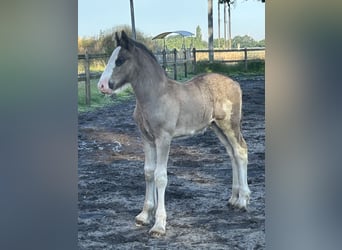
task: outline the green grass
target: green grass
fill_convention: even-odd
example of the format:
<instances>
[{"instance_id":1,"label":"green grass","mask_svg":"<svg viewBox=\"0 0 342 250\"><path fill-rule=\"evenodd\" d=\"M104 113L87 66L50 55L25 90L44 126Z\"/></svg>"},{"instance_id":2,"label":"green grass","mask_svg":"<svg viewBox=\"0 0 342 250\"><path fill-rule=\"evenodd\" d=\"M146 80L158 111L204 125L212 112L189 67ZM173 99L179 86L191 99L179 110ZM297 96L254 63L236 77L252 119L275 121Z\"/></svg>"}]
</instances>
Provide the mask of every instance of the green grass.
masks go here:
<instances>
[{"instance_id":1,"label":"green grass","mask_svg":"<svg viewBox=\"0 0 342 250\"><path fill-rule=\"evenodd\" d=\"M263 75L265 72L265 62L263 61L256 61L254 62L248 62L248 66L247 64L248 69L246 72L245 67L245 66L243 62L234 64L228 64L217 62L210 63L208 62L198 62L196 65L196 74L213 72L225 74L231 76L240 76Z\"/></svg>"},{"instance_id":2,"label":"green grass","mask_svg":"<svg viewBox=\"0 0 342 250\"><path fill-rule=\"evenodd\" d=\"M90 84L91 86L91 104L90 106L86 105L85 88L85 82L79 82L78 85L78 111L81 112L90 111L100 107L121 102L130 98L132 98L133 94L132 88L130 87L126 89L120 93L114 96L110 96L102 94L101 94L97 88L97 84L98 80L91 80Z\"/></svg>"}]
</instances>

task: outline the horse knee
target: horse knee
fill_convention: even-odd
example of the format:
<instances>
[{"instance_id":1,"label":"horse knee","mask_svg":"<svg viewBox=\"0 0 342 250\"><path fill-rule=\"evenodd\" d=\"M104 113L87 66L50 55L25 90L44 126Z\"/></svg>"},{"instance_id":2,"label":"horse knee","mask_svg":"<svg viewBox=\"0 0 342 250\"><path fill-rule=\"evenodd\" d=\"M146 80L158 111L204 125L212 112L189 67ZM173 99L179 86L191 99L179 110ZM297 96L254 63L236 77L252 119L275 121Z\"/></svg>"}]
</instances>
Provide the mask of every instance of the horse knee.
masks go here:
<instances>
[{"instance_id":1,"label":"horse knee","mask_svg":"<svg viewBox=\"0 0 342 250\"><path fill-rule=\"evenodd\" d=\"M235 151L234 152L234 156L238 161L240 164L247 165L248 161L248 153L247 146L245 147L237 147Z\"/></svg>"},{"instance_id":2,"label":"horse knee","mask_svg":"<svg viewBox=\"0 0 342 250\"><path fill-rule=\"evenodd\" d=\"M155 182L157 187L166 187L167 183L167 173L163 171L164 172L156 172L155 175Z\"/></svg>"},{"instance_id":3,"label":"horse knee","mask_svg":"<svg viewBox=\"0 0 342 250\"><path fill-rule=\"evenodd\" d=\"M145 180L149 182L154 180L154 170L155 172L154 168L149 167L145 167L144 171L145 175Z\"/></svg>"}]
</instances>

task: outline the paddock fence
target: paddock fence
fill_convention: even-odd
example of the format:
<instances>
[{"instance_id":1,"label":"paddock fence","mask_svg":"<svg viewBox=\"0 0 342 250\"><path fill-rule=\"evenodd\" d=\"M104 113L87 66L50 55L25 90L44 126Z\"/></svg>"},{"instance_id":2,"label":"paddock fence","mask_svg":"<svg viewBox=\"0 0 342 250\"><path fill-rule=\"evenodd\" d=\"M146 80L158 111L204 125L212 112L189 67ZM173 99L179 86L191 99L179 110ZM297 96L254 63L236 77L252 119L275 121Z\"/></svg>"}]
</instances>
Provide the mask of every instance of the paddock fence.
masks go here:
<instances>
[{"instance_id":1,"label":"paddock fence","mask_svg":"<svg viewBox=\"0 0 342 250\"><path fill-rule=\"evenodd\" d=\"M209 50L198 50L194 49L183 49L178 51L177 49L160 51L154 53L159 63L166 72L169 77L178 80L185 79L196 73L196 64L201 61L208 62L209 60ZM78 82L85 82L85 101L86 105L90 105L91 95L91 91L90 80L95 79L99 79L110 56L109 54L89 54L87 51L83 54L78 54ZM214 50L214 62L230 64L243 62L246 71L248 71L248 62L255 61L265 61L265 48L244 48L242 49L218 50Z\"/></svg>"}]
</instances>

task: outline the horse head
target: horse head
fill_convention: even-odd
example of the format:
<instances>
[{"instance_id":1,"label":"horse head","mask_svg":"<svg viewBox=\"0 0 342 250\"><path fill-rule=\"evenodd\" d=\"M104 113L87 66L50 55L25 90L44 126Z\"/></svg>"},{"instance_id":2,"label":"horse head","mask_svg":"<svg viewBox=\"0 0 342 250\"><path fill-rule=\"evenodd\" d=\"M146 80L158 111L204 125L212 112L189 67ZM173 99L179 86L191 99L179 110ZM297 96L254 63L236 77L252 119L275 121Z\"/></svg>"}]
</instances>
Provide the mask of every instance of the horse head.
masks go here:
<instances>
[{"instance_id":1,"label":"horse head","mask_svg":"<svg viewBox=\"0 0 342 250\"><path fill-rule=\"evenodd\" d=\"M103 73L102 74L98 83L98 88L102 93L107 94L112 94L116 90L130 82L130 75L134 72L137 66L136 61L134 58L135 45L133 41L127 35L124 31L121 31L121 38L116 31L115 36L117 46L110 57L108 62Z\"/></svg>"}]
</instances>

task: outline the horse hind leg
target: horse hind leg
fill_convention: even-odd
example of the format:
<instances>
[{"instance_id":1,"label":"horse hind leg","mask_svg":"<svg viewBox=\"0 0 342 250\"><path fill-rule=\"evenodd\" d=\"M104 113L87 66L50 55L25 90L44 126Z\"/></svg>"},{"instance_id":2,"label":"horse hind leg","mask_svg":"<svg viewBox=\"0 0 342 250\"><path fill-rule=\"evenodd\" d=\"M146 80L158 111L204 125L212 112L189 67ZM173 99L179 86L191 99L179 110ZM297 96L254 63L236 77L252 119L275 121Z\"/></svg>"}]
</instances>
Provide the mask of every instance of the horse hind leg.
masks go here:
<instances>
[{"instance_id":1,"label":"horse hind leg","mask_svg":"<svg viewBox=\"0 0 342 250\"><path fill-rule=\"evenodd\" d=\"M235 159L233 156L233 149L224 133L216 123L213 123L212 126L211 126L223 145L224 145L232 163L232 193L228 203L230 204L234 204L236 203L238 199L239 189L237 166Z\"/></svg>"},{"instance_id":2,"label":"horse hind leg","mask_svg":"<svg viewBox=\"0 0 342 250\"><path fill-rule=\"evenodd\" d=\"M233 178L232 185L232 194L228 202L231 206L246 210L249 202L250 192L247 181L247 176L248 154L247 146L243 138L239 128L239 125L235 124L231 124L230 121L225 120L215 121L212 127L215 132L218 136L220 140L224 145L231 159L232 165Z\"/></svg>"}]
</instances>

